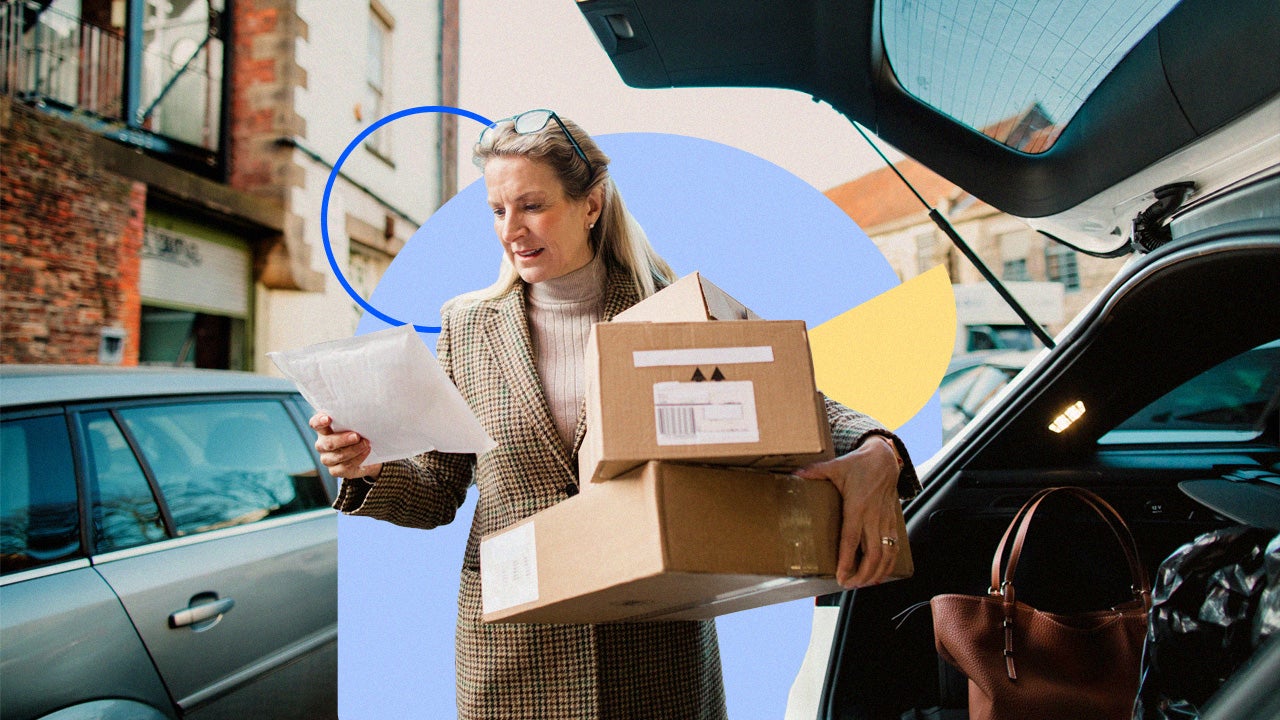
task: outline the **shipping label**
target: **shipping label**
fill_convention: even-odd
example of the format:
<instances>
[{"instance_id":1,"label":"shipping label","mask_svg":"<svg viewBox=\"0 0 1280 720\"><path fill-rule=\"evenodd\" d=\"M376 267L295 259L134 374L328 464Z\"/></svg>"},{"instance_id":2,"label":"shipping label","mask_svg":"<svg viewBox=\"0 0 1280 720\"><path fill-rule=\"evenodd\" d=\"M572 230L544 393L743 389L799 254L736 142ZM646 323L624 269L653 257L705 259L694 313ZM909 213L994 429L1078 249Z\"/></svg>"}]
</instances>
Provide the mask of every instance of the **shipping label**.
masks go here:
<instances>
[{"instance_id":1,"label":"shipping label","mask_svg":"<svg viewBox=\"0 0 1280 720\"><path fill-rule=\"evenodd\" d=\"M749 381L663 382L654 384L654 398L657 444L661 446L760 442L753 383Z\"/></svg>"},{"instance_id":2,"label":"shipping label","mask_svg":"<svg viewBox=\"0 0 1280 720\"><path fill-rule=\"evenodd\" d=\"M539 598L534 522L528 522L502 534L485 540L480 545L482 599L483 613L491 613L535 601Z\"/></svg>"}]
</instances>

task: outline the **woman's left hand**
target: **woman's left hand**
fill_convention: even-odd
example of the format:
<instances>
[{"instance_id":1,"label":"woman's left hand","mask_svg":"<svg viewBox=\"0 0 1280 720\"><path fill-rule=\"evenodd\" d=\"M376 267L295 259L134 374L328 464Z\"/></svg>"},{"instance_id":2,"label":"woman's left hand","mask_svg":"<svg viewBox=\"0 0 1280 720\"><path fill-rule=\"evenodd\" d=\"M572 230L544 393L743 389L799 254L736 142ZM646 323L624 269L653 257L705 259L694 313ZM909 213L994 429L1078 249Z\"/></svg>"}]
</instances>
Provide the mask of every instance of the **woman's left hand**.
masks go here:
<instances>
[{"instance_id":1,"label":"woman's left hand","mask_svg":"<svg viewBox=\"0 0 1280 720\"><path fill-rule=\"evenodd\" d=\"M889 438L879 435L871 435L855 450L832 460L815 463L795 472L796 476L809 479L826 479L832 482L840 492L843 502L842 526L837 561L836 580L846 588L864 587L886 581L892 569L899 545L907 541L899 532L895 516L901 510L897 493L897 483L900 470L896 453Z\"/></svg>"}]
</instances>

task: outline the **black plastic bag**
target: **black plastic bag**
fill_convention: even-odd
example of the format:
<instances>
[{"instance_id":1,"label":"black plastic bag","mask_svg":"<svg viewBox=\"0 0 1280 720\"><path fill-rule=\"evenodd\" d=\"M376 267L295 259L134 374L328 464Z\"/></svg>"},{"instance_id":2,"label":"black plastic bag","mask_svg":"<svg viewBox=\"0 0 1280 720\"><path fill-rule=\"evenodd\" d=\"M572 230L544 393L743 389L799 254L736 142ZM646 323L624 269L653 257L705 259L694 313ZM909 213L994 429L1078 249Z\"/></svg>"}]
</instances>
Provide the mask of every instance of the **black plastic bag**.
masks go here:
<instances>
[{"instance_id":1,"label":"black plastic bag","mask_svg":"<svg viewBox=\"0 0 1280 720\"><path fill-rule=\"evenodd\" d=\"M1144 674L1133 716L1141 720L1186 720L1199 717L1199 709L1261 643L1280 629L1280 537L1271 531L1238 526L1203 534L1172 553L1160 566L1153 587L1153 601L1144 656Z\"/></svg>"}]
</instances>

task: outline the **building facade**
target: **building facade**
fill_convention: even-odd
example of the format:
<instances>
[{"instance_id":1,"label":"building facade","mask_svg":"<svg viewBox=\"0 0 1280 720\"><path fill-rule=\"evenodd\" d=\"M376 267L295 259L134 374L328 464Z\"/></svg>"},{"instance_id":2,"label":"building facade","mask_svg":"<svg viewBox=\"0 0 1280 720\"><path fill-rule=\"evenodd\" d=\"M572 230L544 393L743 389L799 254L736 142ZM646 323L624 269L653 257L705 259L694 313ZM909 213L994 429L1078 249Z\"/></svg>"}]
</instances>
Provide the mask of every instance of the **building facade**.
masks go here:
<instances>
[{"instance_id":1,"label":"building facade","mask_svg":"<svg viewBox=\"0 0 1280 720\"><path fill-rule=\"evenodd\" d=\"M960 327L995 327L994 334L973 338L957 337L957 352L988 349L987 340L999 348L998 327L1020 324L1015 315L990 290L978 270L928 217L928 212L893 169L907 179L925 201L942 213L993 273L1005 283L1036 320L1053 335L1058 332L1101 291L1122 266L1125 259L1103 259L1084 255L1053 241L1031 228L1026 222L987 205L913 160L907 159L828 190L825 194L859 224L881 251L902 281L940 265L946 266L957 295L957 320ZM1020 131L1022 123L1010 122L1010 132L1023 132L1026 143L1034 143L1039 135Z\"/></svg>"},{"instance_id":2,"label":"building facade","mask_svg":"<svg viewBox=\"0 0 1280 720\"><path fill-rule=\"evenodd\" d=\"M5 274L0 362L159 364L269 371L265 353L352 334L360 308L336 280L322 238L321 208L326 182L350 142L374 121L404 106L456 104L457 5L388 0L7 0L0 7L0 226ZM367 297L386 266L423 220L454 192L452 116L418 115L386 125L350 151L335 178L325 222L335 263L354 288Z\"/></svg>"}]
</instances>

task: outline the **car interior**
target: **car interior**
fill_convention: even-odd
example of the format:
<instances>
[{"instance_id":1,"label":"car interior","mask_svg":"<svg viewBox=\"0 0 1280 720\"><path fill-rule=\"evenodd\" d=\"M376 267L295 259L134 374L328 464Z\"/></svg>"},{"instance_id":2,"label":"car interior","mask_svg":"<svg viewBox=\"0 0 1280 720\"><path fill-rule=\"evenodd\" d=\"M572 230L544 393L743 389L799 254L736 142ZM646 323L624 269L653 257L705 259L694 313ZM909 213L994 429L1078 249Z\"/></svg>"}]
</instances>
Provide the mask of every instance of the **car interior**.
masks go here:
<instances>
[{"instance_id":1,"label":"car interior","mask_svg":"<svg viewBox=\"0 0 1280 720\"><path fill-rule=\"evenodd\" d=\"M1042 356L937 455L925 473L926 488L907 508L915 577L828 599L841 607L819 718L966 718L966 678L938 659L927 600L942 593L986 594L997 542L1022 504L1040 488L1067 484L1092 489L1117 508L1130 527L1149 577L1172 551L1203 533L1238 523L1183 493L1183 481L1223 478L1242 471L1280 473L1280 371L1272 352L1248 391L1234 390L1178 420L1210 428L1223 418L1246 418L1247 433L1113 433L1130 417L1165 419L1175 413L1143 410L1204 373L1222 364L1280 339L1280 168L1276 161L1280 106L1280 15L1268 0L1121 3L1152 18L1119 53L1045 147L1018 146L931 104L929 81L948 82L945 44L929 33L940 28L965 41L957 26L981 35L972 18L1009 9L999 3L958 3L948 24L930 24L931 3L836 0L689 3L672 0L583 0L577 4L625 83L642 88L721 86L786 88L808 93L976 197L1086 251L1135 254L1107 290L1057 337L1058 350ZM1109 607L1130 597L1126 559L1097 518L1070 503L1048 503L1025 547L1017 579L1018 597L1040 609L1063 612ZM1279 717L1280 643L1273 636L1232 676L1199 716L1206 719ZM1039 3L1026 13L1044 12L1045 28L1071 24L1059 3ZM1086 27L1076 38L1082 51L1108 28ZM1098 3L1088 13L1106 13L1110 4ZM1064 67L1028 67L1053 75Z\"/></svg>"},{"instance_id":2,"label":"car interior","mask_svg":"<svg viewBox=\"0 0 1280 720\"><path fill-rule=\"evenodd\" d=\"M963 449L947 456L931 472L932 482L909 510L910 539L918 573L909 580L848 594L842 604L840 629L828 680L830 718L964 717L967 687L964 678L937 658L929 608L919 604L940 593L986 594L994 549L1016 511L1036 490L1053 485L1081 486L1095 491L1113 505L1127 521L1150 579L1170 552L1205 532L1238 524L1187 496L1178 486L1183 481L1222 478L1241 470L1280 471L1280 364L1272 353L1265 363L1265 405L1229 409L1251 417L1249 439L1224 441L1151 437L1143 442L1099 442L1109 431L1169 391L1230 359L1280 339L1280 285L1240 280L1280 277L1280 224L1265 232L1256 225L1207 231L1174 243L1119 278L1113 298L1076 326L1079 337L1068 343L1073 352L1050 357L1035 379L995 403L992 419L961 438ZM1019 598L1049 612L1076 612L1113 606L1129 598L1129 582L1123 554L1095 516L1069 504L1059 504L1040 517L1024 551L1017 582ZM1086 413L1060 434L1049 429L1049 422L1074 403L1083 402ZM1273 695L1274 676L1258 675L1257 701ZM1280 175L1256 184L1254 191L1280 195ZM932 708L953 709L953 715L907 714ZM1253 714L1224 714L1217 717L1266 717Z\"/></svg>"}]
</instances>

